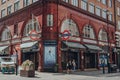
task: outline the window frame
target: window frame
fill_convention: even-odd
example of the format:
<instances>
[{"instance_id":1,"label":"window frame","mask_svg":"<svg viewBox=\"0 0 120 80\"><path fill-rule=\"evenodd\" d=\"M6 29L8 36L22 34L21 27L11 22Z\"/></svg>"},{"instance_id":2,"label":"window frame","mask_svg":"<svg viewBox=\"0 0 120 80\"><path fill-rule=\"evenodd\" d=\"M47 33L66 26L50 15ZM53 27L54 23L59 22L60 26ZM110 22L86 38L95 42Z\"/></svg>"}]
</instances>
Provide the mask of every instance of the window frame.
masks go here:
<instances>
[{"instance_id":1,"label":"window frame","mask_svg":"<svg viewBox=\"0 0 120 80\"><path fill-rule=\"evenodd\" d=\"M7 12L5 12L6 10L7 9L2 9L1 12L1 18L4 17L5 17L5 13Z\"/></svg>"},{"instance_id":2,"label":"window frame","mask_svg":"<svg viewBox=\"0 0 120 80\"><path fill-rule=\"evenodd\" d=\"M101 0L102 4L106 5L107 3L107 1L105 0Z\"/></svg>"},{"instance_id":3,"label":"window frame","mask_svg":"<svg viewBox=\"0 0 120 80\"><path fill-rule=\"evenodd\" d=\"M113 16L111 12L109 15L109 20L112 21L113 20Z\"/></svg>"},{"instance_id":4,"label":"window frame","mask_svg":"<svg viewBox=\"0 0 120 80\"><path fill-rule=\"evenodd\" d=\"M20 4L20 1L18 1L14 3L14 11L15 11L19 10L20 6L19 2ZM17 5L17 9L16 7Z\"/></svg>"},{"instance_id":5,"label":"window frame","mask_svg":"<svg viewBox=\"0 0 120 80\"><path fill-rule=\"evenodd\" d=\"M107 19L107 10L103 9L102 12L102 18Z\"/></svg>"},{"instance_id":6,"label":"window frame","mask_svg":"<svg viewBox=\"0 0 120 80\"><path fill-rule=\"evenodd\" d=\"M52 14L47 14L47 26L53 26L54 25L53 21L54 23L54 15Z\"/></svg>"},{"instance_id":7,"label":"window frame","mask_svg":"<svg viewBox=\"0 0 120 80\"><path fill-rule=\"evenodd\" d=\"M108 3L109 7L110 7L114 6L112 5L113 1L111 0L109 0L109 5Z\"/></svg>"},{"instance_id":8,"label":"window frame","mask_svg":"<svg viewBox=\"0 0 120 80\"><path fill-rule=\"evenodd\" d=\"M40 0L32 0L32 3L39 1Z\"/></svg>"},{"instance_id":9,"label":"window frame","mask_svg":"<svg viewBox=\"0 0 120 80\"><path fill-rule=\"evenodd\" d=\"M84 26L83 33L83 37L86 38L95 39L95 34L94 30L92 26L87 24L87 25Z\"/></svg>"},{"instance_id":10,"label":"window frame","mask_svg":"<svg viewBox=\"0 0 120 80\"><path fill-rule=\"evenodd\" d=\"M95 8L94 3L89 3L89 12L94 14L95 12Z\"/></svg>"},{"instance_id":11,"label":"window frame","mask_svg":"<svg viewBox=\"0 0 120 80\"><path fill-rule=\"evenodd\" d=\"M6 0L1 0L1 4L2 4L6 3Z\"/></svg>"},{"instance_id":12,"label":"window frame","mask_svg":"<svg viewBox=\"0 0 120 80\"><path fill-rule=\"evenodd\" d=\"M12 13L12 5L11 5L7 7L7 13L8 15Z\"/></svg>"},{"instance_id":13,"label":"window frame","mask_svg":"<svg viewBox=\"0 0 120 80\"><path fill-rule=\"evenodd\" d=\"M68 0L62 0L67 3L70 1Z\"/></svg>"},{"instance_id":14,"label":"window frame","mask_svg":"<svg viewBox=\"0 0 120 80\"><path fill-rule=\"evenodd\" d=\"M25 7L29 5L30 5L30 0L23 0L23 7Z\"/></svg>"},{"instance_id":15,"label":"window frame","mask_svg":"<svg viewBox=\"0 0 120 80\"><path fill-rule=\"evenodd\" d=\"M74 6L78 7L78 0L71 0L71 4Z\"/></svg>"},{"instance_id":16,"label":"window frame","mask_svg":"<svg viewBox=\"0 0 120 80\"><path fill-rule=\"evenodd\" d=\"M31 30L34 30L39 33L40 29L39 27L39 23L36 21L38 20L32 19L30 20L29 20L27 24L26 24L23 32L23 36L27 36ZM36 23L36 26L33 27L33 25L35 25Z\"/></svg>"},{"instance_id":17,"label":"window frame","mask_svg":"<svg viewBox=\"0 0 120 80\"><path fill-rule=\"evenodd\" d=\"M81 9L88 11L87 10L89 9L87 8L88 6L87 0L81 0Z\"/></svg>"},{"instance_id":18,"label":"window frame","mask_svg":"<svg viewBox=\"0 0 120 80\"><path fill-rule=\"evenodd\" d=\"M101 16L101 7L97 6L96 5L95 13L97 16ZM98 14L98 12L99 12L99 13Z\"/></svg>"}]
</instances>

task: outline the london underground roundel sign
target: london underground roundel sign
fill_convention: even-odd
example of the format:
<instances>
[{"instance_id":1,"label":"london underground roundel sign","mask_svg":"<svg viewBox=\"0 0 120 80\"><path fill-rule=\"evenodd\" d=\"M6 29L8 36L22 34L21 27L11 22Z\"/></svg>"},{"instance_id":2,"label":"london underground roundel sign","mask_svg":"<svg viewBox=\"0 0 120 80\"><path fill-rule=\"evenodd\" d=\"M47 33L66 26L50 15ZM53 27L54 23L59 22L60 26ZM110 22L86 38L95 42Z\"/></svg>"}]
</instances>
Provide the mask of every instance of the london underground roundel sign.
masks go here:
<instances>
[{"instance_id":1,"label":"london underground roundel sign","mask_svg":"<svg viewBox=\"0 0 120 80\"><path fill-rule=\"evenodd\" d=\"M61 36L63 40L68 40L70 38L71 34L69 30L65 30L63 31Z\"/></svg>"},{"instance_id":2,"label":"london underground roundel sign","mask_svg":"<svg viewBox=\"0 0 120 80\"><path fill-rule=\"evenodd\" d=\"M34 30L31 30L29 33L30 38L33 40L39 40L39 38L40 38L38 33Z\"/></svg>"}]
</instances>

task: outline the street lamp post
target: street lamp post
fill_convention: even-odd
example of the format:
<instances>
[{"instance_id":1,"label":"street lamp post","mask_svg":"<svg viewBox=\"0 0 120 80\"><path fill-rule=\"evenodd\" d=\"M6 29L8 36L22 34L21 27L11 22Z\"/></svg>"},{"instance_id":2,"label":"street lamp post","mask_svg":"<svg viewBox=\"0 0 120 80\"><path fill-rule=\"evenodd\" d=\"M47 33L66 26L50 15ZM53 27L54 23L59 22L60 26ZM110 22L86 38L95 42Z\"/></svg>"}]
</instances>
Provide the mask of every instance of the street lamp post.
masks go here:
<instances>
[{"instance_id":1,"label":"street lamp post","mask_svg":"<svg viewBox=\"0 0 120 80\"><path fill-rule=\"evenodd\" d=\"M108 23L109 15L109 11L107 10L106 14L107 12L107 32L108 30L107 34L108 46L108 73L110 73L110 63L109 59L110 53L110 47L109 42L110 44L109 39L109 32L108 34L109 30Z\"/></svg>"}]
</instances>

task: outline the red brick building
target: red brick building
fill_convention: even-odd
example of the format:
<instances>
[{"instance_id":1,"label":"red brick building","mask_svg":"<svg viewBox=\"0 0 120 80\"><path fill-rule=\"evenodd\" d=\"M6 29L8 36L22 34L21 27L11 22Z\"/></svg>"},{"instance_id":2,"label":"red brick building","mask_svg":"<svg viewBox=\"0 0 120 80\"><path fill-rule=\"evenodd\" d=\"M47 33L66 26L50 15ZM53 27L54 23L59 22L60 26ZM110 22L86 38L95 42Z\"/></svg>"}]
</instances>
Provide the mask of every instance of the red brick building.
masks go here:
<instances>
[{"instance_id":1,"label":"red brick building","mask_svg":"<svg viewBox=\"0 0 120 80\"><path fill-rule=\"evenodd\" d=\"M40 0L36 2L23 8L0 19L0 25L1 43L0 41L1 49L1 53L10 53L10 55L14 54L15 49L16 45L20 45L21 49L19 50L18 51L18 60L20 65L24 60L28 59L32 60L35 64L35 69L37 69L40 71L44 71L53 70L56 63L57 65L58 63L59 68L58 66L59 71L65 70L67 61L75 59L76 63L76 69L80 69L82 70L91 68L95 68L99 69L101 64L102 59L103 60L107 67L107 62L111 62L115 63L115 59L113 60L112 60L115 56L114 52L115 44L114 34L115 32L114 8L114 1L112 0ZM35 30L39 35L39 40L31 40L29 34L31 30ZM70 34L69 39L66 33L62 34L66 29ZM68 39L66 40L65 40L67 37ZM2 37L5 36L7 37Z\"/></svg>"}]
</instances>

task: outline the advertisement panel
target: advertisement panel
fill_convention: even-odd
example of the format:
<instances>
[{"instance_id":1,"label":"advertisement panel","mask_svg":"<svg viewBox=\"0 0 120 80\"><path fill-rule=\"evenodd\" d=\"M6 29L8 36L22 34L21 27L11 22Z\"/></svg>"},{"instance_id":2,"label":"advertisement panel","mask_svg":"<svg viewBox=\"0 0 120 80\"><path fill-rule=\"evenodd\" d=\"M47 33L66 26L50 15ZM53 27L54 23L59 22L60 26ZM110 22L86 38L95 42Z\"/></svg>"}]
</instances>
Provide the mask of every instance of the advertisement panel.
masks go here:
<instances>
[{"instance_id":1,"label":"advertisement panel","mask_svg":"<svg viewBox=\"0 0 120 80\"><path fill-rule=\"evenodd\" d=\"M56 63L56 46L52 46L54 45L50 46L45 46L44 51L44 67L46 68L50 68L54 67L54 66Z\"/></svg>"},{"instance_id":2,"label":"advertisement panel","mask_svg":"<svg viewBox=\"0 0 120 80\"><path fill-rule=\"evenodd\" d=\"M103 55L105 54L101 55L100 55L99 59L99 63L100 67L105 66L107 66L108 60L108 59L107 55Z\"/></svg>"}]
</instances>

